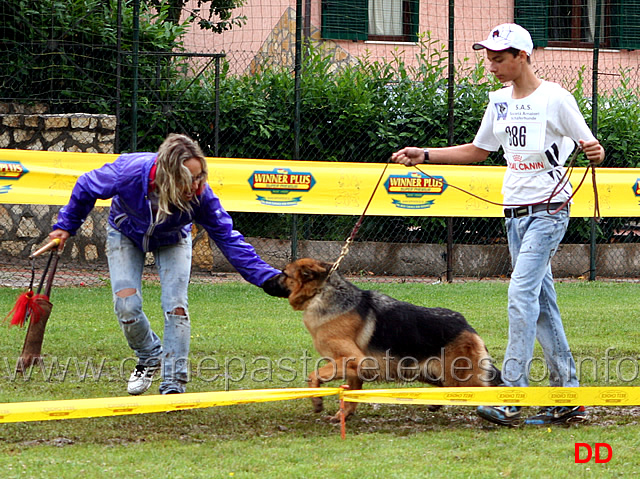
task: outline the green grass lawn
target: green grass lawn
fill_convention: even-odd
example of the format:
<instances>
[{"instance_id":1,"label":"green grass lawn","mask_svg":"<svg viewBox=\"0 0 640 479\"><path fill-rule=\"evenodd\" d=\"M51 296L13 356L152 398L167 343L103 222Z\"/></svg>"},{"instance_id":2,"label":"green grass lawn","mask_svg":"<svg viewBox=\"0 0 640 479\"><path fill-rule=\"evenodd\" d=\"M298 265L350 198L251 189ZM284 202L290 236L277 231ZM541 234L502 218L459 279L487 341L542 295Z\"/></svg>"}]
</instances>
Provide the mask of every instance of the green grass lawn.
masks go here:
<instances>
[{"instance_id":1,"label":"green grass lawn","mask_svg":"<svg viewBox=\"0 0 640 479\"><path fill-rule=\"evenodd\" d=\"M0 424L0 478L155 477L194 478L312 477L316 478L509 477L627 477L640 474L640 407L593 407L589 424L572 427L504 429L479 420L471 407L446 407L431 413L426 406L361 404L347 426L347 438L341 441L339 428L312 412L309 400L291 400L174 412L102 418ZM190 392L291 387L306 387L305 377L319 359L297 312L293 311L285 300L272 298L249 284L232 282L219 284L192 284L189 296L192 325ZM45 365L29 371L26 377L16 376L13 370L24 339L25 329L3 327L0 343L0 403L24 401L126 396L126 380L135 362L113 314L110 288L106 286L97 288L56 288L51 299L54 305L44 344ZM637 325L636 283L570 282L556 284L565 326L584 386L640 386L638 363L640 331ZM483 338L498 364L502 361L507 335L506 298L508 284L503 282L472 282L448 284L406 283L361 283L362 288L377 288L397 298L422 305L448 307L462 312ZM574 450L576 443L609 443L614 451L611 462L574 464ZM157 284L145 284L144 298L147 314L159 335L163 323ZM0 312L8 314L21 290L0 288ZM535 385L548 386L543 360L534 366ZM325 398L326 412L333 414L338 406L336 397ZM365 388L404 387L396 384L376 383ZM157 394L157 381L147 394Z\"/></svg>"}]
</instances>

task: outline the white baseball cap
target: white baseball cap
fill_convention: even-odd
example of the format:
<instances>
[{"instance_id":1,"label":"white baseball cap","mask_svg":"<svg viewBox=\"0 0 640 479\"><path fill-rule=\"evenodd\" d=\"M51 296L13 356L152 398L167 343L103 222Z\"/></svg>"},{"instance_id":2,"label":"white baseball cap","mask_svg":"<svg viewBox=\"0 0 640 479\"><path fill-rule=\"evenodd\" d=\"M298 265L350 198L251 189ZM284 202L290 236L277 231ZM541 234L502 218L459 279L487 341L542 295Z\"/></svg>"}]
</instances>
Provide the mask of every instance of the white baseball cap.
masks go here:
<instances>
[{"instance_id":1,"label":"white baseball cap","mask_svg":"<svg viewBox=\"0 0 640 479\"><path fill-rule=\"evenodd\" d=\"M505 23L493 28L486 40L479 42L473 44L473 50L479 50L485 48L492 51L502 51L511 48L515 48L519 50L523 50L530 56L533 50L533 43L529 32L524 28L519 25L511 23Z\"/></svg>"}]
</instances>

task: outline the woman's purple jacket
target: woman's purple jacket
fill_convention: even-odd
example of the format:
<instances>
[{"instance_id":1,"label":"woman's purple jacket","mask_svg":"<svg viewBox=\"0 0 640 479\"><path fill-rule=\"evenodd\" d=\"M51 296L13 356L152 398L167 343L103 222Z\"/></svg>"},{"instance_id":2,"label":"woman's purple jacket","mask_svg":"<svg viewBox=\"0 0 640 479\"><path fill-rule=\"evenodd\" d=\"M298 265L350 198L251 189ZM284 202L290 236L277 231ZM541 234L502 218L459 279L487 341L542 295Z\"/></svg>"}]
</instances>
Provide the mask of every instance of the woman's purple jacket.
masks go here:
<instances>
[{"instance_id":1,"label":"woman's purple jacket","mask_svg":"<svg viewBox=\"0 0 640 479\"><path fill-rule=\"evenodd\" d=\"M253 246L246 242L242 234L233 229L233 222L208 184L191 204L193 209L191 213L176 211L160 224L154 224L151 203L148 196L151 170L156 158L156 153L132 153L121 155L113 162L81 175L73 188L69 203L60 210L54 229L62 229L74 236L92 209L97 199L112 199L108 221L110 225L130 239L143 251L152 251L160 247L174 244L191 232L193 222L202 226L234 268L250 283L261 286L266 280L281 272L262 260L257 254Z\"/></svg>"}]
</instances>

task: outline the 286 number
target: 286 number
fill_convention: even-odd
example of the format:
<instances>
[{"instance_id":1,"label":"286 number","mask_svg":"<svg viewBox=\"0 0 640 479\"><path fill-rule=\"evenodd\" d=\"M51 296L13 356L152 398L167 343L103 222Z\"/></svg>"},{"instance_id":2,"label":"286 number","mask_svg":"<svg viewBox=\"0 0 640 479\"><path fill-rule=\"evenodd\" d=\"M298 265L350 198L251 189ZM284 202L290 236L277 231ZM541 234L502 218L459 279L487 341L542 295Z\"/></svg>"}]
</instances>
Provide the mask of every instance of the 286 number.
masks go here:
<instances>
[{"instance_id":1,"label":"286 number","mask_svg":"<svg viewBox=\"0 0 640 479\"><path fill-rule=\"evenodd\" d=\"M526 126L507 126L505 129L509 142L509 146L518 147L522 147L526 146Z\"/></svg>"}]
</instances>

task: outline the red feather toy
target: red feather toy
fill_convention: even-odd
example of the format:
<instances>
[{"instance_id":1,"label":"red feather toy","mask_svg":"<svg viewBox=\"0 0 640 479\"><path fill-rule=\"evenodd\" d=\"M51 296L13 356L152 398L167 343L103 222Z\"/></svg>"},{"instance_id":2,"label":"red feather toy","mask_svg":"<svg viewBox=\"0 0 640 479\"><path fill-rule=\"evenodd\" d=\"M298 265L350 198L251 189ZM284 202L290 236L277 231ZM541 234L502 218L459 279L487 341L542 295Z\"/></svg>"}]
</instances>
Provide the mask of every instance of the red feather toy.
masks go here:
<instances>
[{"instance_id":1,"label":"red feather toy","mask_svg":"<svg viewBox=\"0 0 640 479\"><path fill-rule=\"evenodd\" d=\"M52 251L42 276L37 293L33 292L33 285L35 274L35 257L58 246L60 242L60 239L55 239L50 242L29 256L32 261L32 270L31 279L28 291L19 296L13 308L4 319L4 321L11 318L9 326L17 325L21 327L30 319L33 323L37 323L45 314L50 314L52 305L49 301L49 295L50 287L47 288L47 294L40 294L47 272L56 251Z\"/></svg>"}]
</instances>

